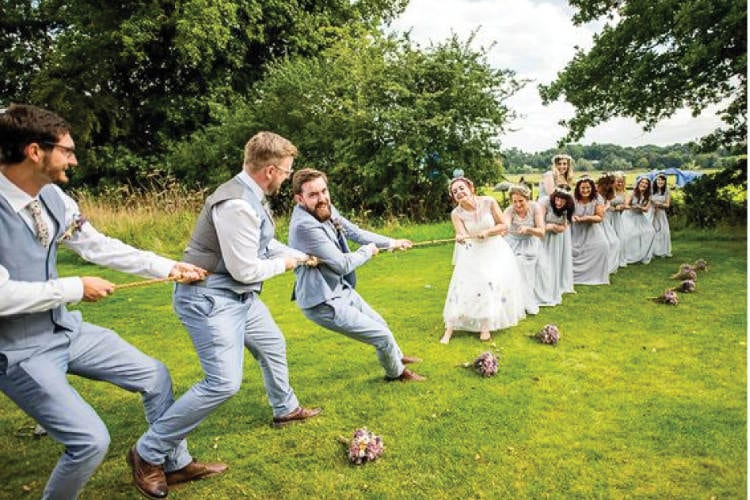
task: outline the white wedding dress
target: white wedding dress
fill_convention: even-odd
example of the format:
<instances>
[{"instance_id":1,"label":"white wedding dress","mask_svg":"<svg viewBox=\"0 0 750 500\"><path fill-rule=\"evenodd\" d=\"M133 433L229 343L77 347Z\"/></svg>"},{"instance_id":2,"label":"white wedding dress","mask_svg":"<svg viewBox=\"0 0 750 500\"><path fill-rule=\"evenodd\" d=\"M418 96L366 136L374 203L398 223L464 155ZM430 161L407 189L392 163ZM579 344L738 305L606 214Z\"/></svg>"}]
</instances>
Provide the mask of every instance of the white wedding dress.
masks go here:
<instances>
[{"instance_id":1,"label":"white wedding dress","mask_svg":"<svg viewBox=\"0 0 750 500\"><path fill-rule=\"evenodd\" d=\"M483 240L475 239L466 240L463 245L457 245L454 261L455 266L448 290L443 315L446 327L462 331L479 332L485 329L492 331L514 326L525 317L524 291L528 285L524 285L514 253L504 238L498 235ZM454 211L462 220L469 234L476 234L495 225L491 210L491 201L477 196L477 210L469 212L457 206Z\"/></svg>"}]
</instances>

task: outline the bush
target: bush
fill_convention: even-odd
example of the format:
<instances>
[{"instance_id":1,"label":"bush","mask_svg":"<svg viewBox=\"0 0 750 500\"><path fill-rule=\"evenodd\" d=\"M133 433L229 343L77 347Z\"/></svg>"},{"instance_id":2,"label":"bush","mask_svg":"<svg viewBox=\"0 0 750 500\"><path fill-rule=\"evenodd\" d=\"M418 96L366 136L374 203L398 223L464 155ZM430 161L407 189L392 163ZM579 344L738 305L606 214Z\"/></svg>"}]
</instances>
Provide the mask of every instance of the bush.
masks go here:
<instances>
[{"instance_id":1,"label":"bush","mask_svg":"<svg viewBox=\"0 0 750 500\"><path fill-rule=\"evenodd\" d=\"M713 174L709 174L702 176L697 180L686 185L684 189L685 197L684 209L688 224L696 227L709 228L719 225L726 225L730 226L745 225L747 221L747 162L746 157L737 160L733 165Z\"/></svg>"}]
</instances>

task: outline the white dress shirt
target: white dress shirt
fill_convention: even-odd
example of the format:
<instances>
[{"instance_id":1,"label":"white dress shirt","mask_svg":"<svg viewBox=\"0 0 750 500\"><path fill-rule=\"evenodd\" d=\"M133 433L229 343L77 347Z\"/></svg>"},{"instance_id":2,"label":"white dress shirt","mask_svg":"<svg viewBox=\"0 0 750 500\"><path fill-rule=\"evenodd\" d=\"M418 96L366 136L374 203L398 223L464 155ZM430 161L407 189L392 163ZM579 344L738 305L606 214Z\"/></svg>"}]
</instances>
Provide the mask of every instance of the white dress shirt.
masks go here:
<instances>
[{"instance_id":1,"label":"white dress shirt","mask_svg":"<svg viewBox=\"0 0 750 500\"><path fill-rule=\"evenodd\" d=\"M228 271L236 281L247 284L262 282L285 271L284 256L303 259L307 255L285 245L274 238L268 245L269 259L258 258L261 218L247 201L240 199L232 199L214 206L212 210L212 217L221 249L223 259ZM265 197L263 190L246 172L242 171L239 177L256 195L264 203Z\"/></svg>"},{"instance_id":2,"label":"white dress shirt","mask_svg":"<svg viewBox=\"0 0 750 500\"><path fill-rule=\"evenodd\" d=\"M88 261L124 272L149 277L159 278L168 276L176 261L149 252L137 249L122 242L99 233L90 223L86 222L68 238L64 239L61 244L75 252ZM83 283L79 277L68 277L40 282L24 282L11 280L6 269L0 265L0 316L43 311L56 307L62 304L81 301L83 295ZM33 198L16 186L0 172L0 194L25 221L33 232L36 233L33 221L26 207ZM81 214L77 203L64 193L55 185L65 205L65 224L67 229ZM50 234L56 234L54 223L47 212L43 210L43 215L50 229Z\"/></svg>"}]
</instances>

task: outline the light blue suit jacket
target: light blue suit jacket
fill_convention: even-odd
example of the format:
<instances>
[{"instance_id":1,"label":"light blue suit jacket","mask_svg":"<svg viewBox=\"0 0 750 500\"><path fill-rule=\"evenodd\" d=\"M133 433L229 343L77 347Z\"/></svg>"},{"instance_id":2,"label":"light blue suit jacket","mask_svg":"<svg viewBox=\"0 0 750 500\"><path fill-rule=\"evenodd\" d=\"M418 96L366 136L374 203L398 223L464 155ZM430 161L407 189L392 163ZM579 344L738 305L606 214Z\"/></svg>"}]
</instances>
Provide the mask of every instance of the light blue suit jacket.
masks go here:
<instances>
[{"instance_id":1,"label":"light blue suit jacket","mask_svg":"<svg viewBox=\"0 0 750 500\"><path fill-rule=\"evenodd\" d=\"M345 238L361 245L372 243L383 249L391 245L392 239L362 229L340 215L335 207L331 206L332 215L330 221L320 222L302 206L298 205L294 209L290 220L289 231L289 246L319 259L318 267L298 266L295 271L296 278L294 295L300 308L310 308L327 301L331 298L341 296L344 288L351 288L350 283L344 278L372 257L369 248L363 247L354 252L349 252L345 244L346 251L341 251L333 221L337 221Z\"/></svg>"}]
</instances>

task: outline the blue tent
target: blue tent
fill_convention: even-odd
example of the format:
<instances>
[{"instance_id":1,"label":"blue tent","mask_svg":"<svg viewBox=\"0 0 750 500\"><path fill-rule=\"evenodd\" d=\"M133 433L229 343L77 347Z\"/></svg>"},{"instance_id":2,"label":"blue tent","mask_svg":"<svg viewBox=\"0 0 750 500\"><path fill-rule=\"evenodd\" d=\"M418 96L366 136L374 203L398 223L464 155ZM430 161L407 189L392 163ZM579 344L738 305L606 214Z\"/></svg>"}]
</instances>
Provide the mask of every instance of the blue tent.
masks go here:
<instances>
[{"instance_id":1,"label":"blue tent","mask_svg":"<svg viewBox=\"0 0 750 500\"><path fill-rule=\"evenodd\" d=\"M668 168L663 170L653 170L643 175L649 178L649 180L653 182L654 178L659 174L671 175L675 175L676 179L675 183L676 187L682 187L686 184L700 177L704 173L692 171L685 171L675 168Z\"/></svg>"}]
</instances>

